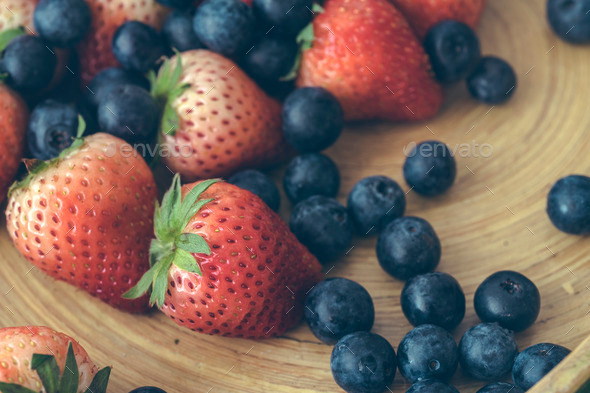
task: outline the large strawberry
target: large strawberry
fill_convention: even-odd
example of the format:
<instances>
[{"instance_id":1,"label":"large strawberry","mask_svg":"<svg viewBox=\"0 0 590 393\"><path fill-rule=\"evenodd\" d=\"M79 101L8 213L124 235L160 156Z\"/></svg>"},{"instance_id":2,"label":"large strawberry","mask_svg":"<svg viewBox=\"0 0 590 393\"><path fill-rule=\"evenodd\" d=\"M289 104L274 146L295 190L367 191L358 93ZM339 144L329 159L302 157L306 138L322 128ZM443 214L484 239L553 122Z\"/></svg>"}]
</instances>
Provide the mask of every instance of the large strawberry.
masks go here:
<instances>
[{"instance_id":1,"label":"large strawberry","mask_svg":"<svg viewBox=\"0 0 590 393\"><path fill-rule=\"evenodd\" d=\"M156 304L178 324L199 332L235 337L262 338L280 335L299 321L302 315L304 296L320 278L321 267L316 258L299 242L279 216L255 195L232 184L210 180L186 185L181 188L179 176L176 175L172 186L163 199L161 208L157 208L155 216L155 230L157 238L151 244L152 268L127 296L132 297L140 296L153 284L151 302Z\"/></svg>"},{"instance_id":2,"label":"large strawberry","mask_svg":"<svg viewBox=\"0 0 590 393\"><path fill-rule=\"evenodd\" d=\"M3 0L2 4L0 7L0 32L6 30L16 28L22 26L30 34L34 33L33 14L36 6L39 0Z\"/></svg>"},{"instance_id":3,"label":"large strawberry","mask_svg":"<svg viewBox=\"0 0 590 393\"><path fill-rule=\"evenodd\" d=\"M0 202L4 199L6 193L16 174L22 158L24 146L24 140L28 118L28 110L26 105L20 96L3 84L0 84L0 135L2 135L0 142Z\"/></svg>"},{"instance_id":4,"label":"large strawberry","mask_svg":"<svg viewBox=\"0 0 590 393\"><path fill-rule=\"evenodd\" d=\"M35 165L28 176L11 188L6 214L7 227L14 244L21 254L37 267L51 276L77 286L113 306L129 312L141 312L147 309L147 299L128 300L120 298L122 294L135 285L149 267L149 243L153 233L153 217L156 188L152 173L141 156L122 140L107 134L99 133L76 141L56 159Z\"/></svg>"},{"instance_id":5,"label":"large strawberry","mask_svg":"<svg viewBox=\"0 0 590 393\"><path fill-rule=\"evenodd\" d=\"M5 327L0 330L0 390L4 393L30 393L41 392L78 393L105 393L111 368L105 368L99 371L83 348L71 337L42 326Z\"/></svg>"},{"instance_id":6,"label":"large strawberry","mask_svg":"<svg viewBox=\"0 0 590 393\"><path fill-rule=\"evenodd\" d=\"M442 89L433 79L428 58L418 40L402 14L392 5L385 0L326 0L323 12L316 17L313 23L314 38L312 47L304 51L297 86L319 86L328 89L340 100L347 120L369 119L408 120L419 120L428 118L436 114L442 103Z\"/></svg>"},{"instance_id":7,"label":"large strawberry","mask_svg":"<svg viewBox=\"0 0 590 393\"><path fill-rule=\"evenodd\" d=\"M190 181L218 176L226 176L239 169L266 166L285 159L288 149L281 128L281 107L279 103L266 95L234 62L216 53L206 50L194 50L184 52L169 60L162 66L157 78L152 76L152 94L165 107L161 130L163 163L170 169L182 175L183 180Z\"/></svg>"},{"instance_id":8,"label":"large strawberry","mask_svg":"<svg viewBox=\"0 0 590 393\"><path fill-rule=\"evenodd\" d=\"M486 0L390 0L406 17L412 26L419 38L424 38L429 29L438 22L448 19L460 21L475 29L480 19L482 13L485 7Z\"/></svg>"},{"instance_id":9,"label":"large strawberry","mask_svg":"<svg viewBox=\"0 0 590 393\"><path fill-rule=\"evenodd\" d=\"M112 38L118 27L128 20L138 20L159 29L169 10L154 0L86 0L90 7L92 15L92 24L86 37L78 46L81 76L84 83L88 83L97 73L105 68L117 66L117 61L112 52L111 47Z\"/></svg>"}]
</instances>

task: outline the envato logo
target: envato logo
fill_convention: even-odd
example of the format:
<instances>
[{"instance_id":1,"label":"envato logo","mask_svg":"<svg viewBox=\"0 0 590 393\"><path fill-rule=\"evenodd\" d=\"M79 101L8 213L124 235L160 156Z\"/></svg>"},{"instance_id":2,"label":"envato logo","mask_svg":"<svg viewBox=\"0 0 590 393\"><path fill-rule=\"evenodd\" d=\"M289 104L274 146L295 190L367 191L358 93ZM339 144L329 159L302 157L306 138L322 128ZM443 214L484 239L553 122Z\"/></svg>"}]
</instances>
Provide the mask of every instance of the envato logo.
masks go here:
<instances>
[{"instance_id":1,"label":"envato logo","mask_svg":"<svg viewBox=\"0 0 590 393\"><path fill-rule=\"evenodd\" d=\"M444 157L448 154L450 150L450 154L455 157L470 158L487 158L493 155L494 150L493 145L485 143L483 144L479 144L472 140L471 143L465 143L457 144L453 147L448 145L449 149L445 149L443 144L431 145L433 144L416 144L415 142L411 142L403 148L404 154L408 157L419 155L423 157Z\"/></svg>"},{"instance_id":2,"label":"envato logo","mask_svg":"<svg viewBox=\"0 0 590 393\"><path fill-rule=\"evenodd\" d=\"M188 158L194 154L194 149L188 145L178 145L173 147L168 144L149 144L139 143L131 145L126 143L121 145L111 142L104 149L104 154L108 159L118 155L125 158L136 157L140 156L144 158L150 157L171 158L181 157L182 158Z\"/></svg>"}]
</instances>

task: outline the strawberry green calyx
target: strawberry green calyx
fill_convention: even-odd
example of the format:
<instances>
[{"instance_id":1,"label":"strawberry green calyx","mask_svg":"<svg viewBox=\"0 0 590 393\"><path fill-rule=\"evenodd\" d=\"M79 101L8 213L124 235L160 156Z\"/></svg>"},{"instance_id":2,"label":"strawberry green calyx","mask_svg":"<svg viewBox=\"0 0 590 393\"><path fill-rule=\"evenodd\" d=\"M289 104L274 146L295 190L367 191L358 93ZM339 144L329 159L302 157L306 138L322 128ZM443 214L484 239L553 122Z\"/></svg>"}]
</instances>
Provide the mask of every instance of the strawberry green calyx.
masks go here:
<instances>
[{"instance_id":1,"label":"strawberry green calyx","mask_svg":"<svg viewBox=\"0 0 590 393\"><path fill-rule=\"evenodd\" d=\"M185 271L201 275L201 271L193 254L201 254L210 255L211 251L204 238L194 233L185 233L185 228L193 217L197 213L208 203L214 199L199 199L202 194L213 184L220 181L219 179L212 179L200 182L196 185L182 198L180 176L176 173L170 188L164 195L161 207L157 201L154 216L154 228L156 239L152 240L150 247L150 263L151 267L140 280L137 285L123 295L124 298L131 299L139 298L152 287L150 302L151 306L155 304L159 307L163 305L168 284L168 276L169 268L173 265Z\"/></svg>"},{"instance_id":2,"label":"strawberry green calyx","mask_svg":"<svg viewBox=\"0 0 590 393\"><path fill-rule=\"evenodd\" d=\"M157 74L152 70L148 75L151 87L151 94L159 105L161 109L161 114L160 133L168 135L174 135L179 125L179 117L175 109L172 105L175 99L181 95L191 85L187 83L180 83L180 78L182 74L182 60L180 55L177 51L175 65L171 59L165 59Z\"/></svg>"},{"instance_id":3,"label":"strawberry green calyx","mask_svg":"<svg viewBox=\"0 0 590 393\"><path fill-rule=\"evenodd\" d=\"M80 375L73 348L72 343L69 342L65 366L63 374L61 374L54 355L46 355L34 354L31 363L31 369L36 371L41 381L46 393L78 393ZM90 385L83 391L86 393L106 393L111 367L106 367L98 372L94 377ZM5 393L35 393L37 392L17 384L0 382L0 392Z\"/></svg>"},{"instance_id":4,"label":"strawberry green calyx","mask_svg":"<svg viewBox=\"0 0 590 393\"><path fill-rule=\"evenodd\" d=\"M22 27L16 27L18 28L9 29L1 32L0 35L0 52L2 52L11 41L15 38L19 36L24 35L26 34L25 29Z\"/></svg>"}]
</instances>

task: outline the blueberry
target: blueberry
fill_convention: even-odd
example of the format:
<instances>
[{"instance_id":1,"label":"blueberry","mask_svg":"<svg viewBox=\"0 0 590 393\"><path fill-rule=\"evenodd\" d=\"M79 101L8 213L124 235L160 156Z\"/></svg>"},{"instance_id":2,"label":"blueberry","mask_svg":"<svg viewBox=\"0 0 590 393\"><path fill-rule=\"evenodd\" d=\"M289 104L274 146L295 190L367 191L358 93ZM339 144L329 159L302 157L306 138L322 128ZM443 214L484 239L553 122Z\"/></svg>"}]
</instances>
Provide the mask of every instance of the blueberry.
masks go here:
<instances>
[{"instance_id":1,"label":"blueberry","mask_svg":"<svg viewBox=\"0 0 590 393\"><path fill-rule=\"evenodd\" d=\"M452 20L447 20L438 23L429 30L425 38L424 45L426 51L430 58L431 64L436 77L440 82L447 83L456 82L466 77L469 72L475 68L481 56L479 40L474 31L467 24Z\"/></svg>"},{"instance_id":2,"label":"blueberry","mask_svg":"<svg viewBox=\"0 0 590 393\"><path fill-rule=\"evenodd\" d=\"M482 58L472 73L467 77L466 81L469 92L476 99L488 104L500 104L508 100L513 94L516 88L517 82L516 74L511 66L505 61L497 57L490 56Z\"/></svg>"},{"instance_id":3,"label":"blueberry","mask_svg":"<svg viewBox=\"0 0 590 393\"><path fill-rule=\"evenodd\" d=\"M157 60L165 54L165 47L161 35L152 27L144 23L136 21L128 21L121 25L116 31L113 37L112 44L112 49L114 54L117 59L125 69L145 73L154 67Z\"/></svg>"},{"instance_id":4,"label":"blueberry","mask_svg":"<svg viewBox=\"0 0 590 393\"><path fill-rule=\"evenodd\" d=\"M244 70L254 79L260 82L265 83L276 81L289 73L293 66L299 49L295 41L276 36L270 37L266 34L262 39L255 43L251 50L245 56L242 62Z\"/></svg>"},{"instance_id":5,"label":"blueberry","mask_svg":"<svg viewBox=\"0 0 590 393\"><path fill-rule=\"evenodd\" d=\"M195 11L193 10L173 10L164 21L162 27L162 35L168 47L182 52L190 50L203 48L203 46L196 34L193 28L193 19Z\"/></svg>"},{"instance_id":6,"label":"blueberry","mask_svg":"<svg viewBox=\"0 0 590 393\"><path fill-rule=\"evenodd\" d=\"M546 209L549 217L555 227L564 232L579 235L590 234L590 177L579 175L570 175L559 180L554 184L549 192Z\"/></svg>"},{"instance_id":7,"label":"blueberry","mask_svg":"<svg viewBox=\"0 0 590 393\"><path fill-rule=\"evenodd\" d=\"M376 249L378 261L383 269L392 276L401 280L407 280L415 276L431 272L437 267L441 257L441 246L438 236L432 227L426 220L416 217L402 217L394 220L383 229L379 236Z\"/></svg>"},{"instance_id":8,"label":"blueberry","mask_svg":"<svg viewBox=\"0 0 590 393\"><path fill-rule=\"evenodd\" d=\"M547 5L547 14L549 22L556 34L566 41L573 43L586 43L590 42L590 14L587 13L590 8L590 0L548 0Z\"/></svg>"},{"instance_id":9,"label":"blueberry","mask_svg":"<svg viewBox=\"0 0 590 393\"><path fill-rule=\"evenodd\" d=\"M457 389L453 386L443 382L435 380L428 380L424 381L420 381L412 385L405 393L459 393Z\"/></svg>"},{"instance_id":10,"label":"blueberry","mask_svg":"<svg viewBox=\"0 0 590 393\"><path fill-rule=\"evenodd\" d=\"M460 364L463 371L476 379L489 381L500 380L511 370L515 359L518 353L518 349L512 331L503 328L499 325L495 323L483 323L473 327L466 332L462 338L459 345Z\"/></svg>"},{"instance_id":11,"label":"blueberry","mask_svg":"<svg viewBox=\"0 0 590 393\"><path fill-rule=\"evenodd\" d=\"M280 205L280 196L279 191L272 179L260 171L254 170L245 170L236 173L229 178L228 182L253 193L262 199L272 210L277 211Z\"/></svg>"},{"instance_id":12,"label":"blueberry","mask_svg":"<svg viewBox=\"0 0 590 393\"><path fill-rule=\"evenodd\" d=\"M425 324L417 327L405 335L398 348L398 367L401 373L408 382L413 383L422 380L428 380L433 379L446 381L450 379L456 371L458 364L458 353L457 346L454 339L448 331L438 326Z\"/></svg>"},{"instance_id":13,"label":"blueberry","mask_svg":"<svg viewBox=\"0 0 590 393\"><path fill-rule=\"evenodd\" d=\"M568 355L571 351L564 347L558 345L546 343L541 343L532 346L521 352L516 358L512 371L512 377L515 384L524 390L528 390L547 374Z\"/></svg>"},{"instance_id":14,"label":"blueberry","mask_svg":"<svg viewBox=\"0 0 590 393\"><path fill-rule=\"evenodd\" d=\"M149 82L141 75L134 72L128 71L118 68L106 68L98 73L89 84L87 88L83 90L85 100L89 103L92 108L96 108L104 96L114 88L127 84L136 85L148 90L149 88Z\"/></svg>"},{"instance_id":15,"label":"blueberry","mask_svg":"<svg viewBox=\"0 0 590 393\"><path fill-rule=\"evenodd\" d=\"M335 163L328 157L324 155L315 153L308 153L296 157L291 161L287 167L284 177L283 186L288 197L293 203L297 203L311 196L318 195L333 197L337 195L340 184L340 176L339 171Z\"/></svg>"},{"instance_id":16,"label":"blueberry","mask_svg":"<svg viewBox=\"0 0 590 393\"><path fill-rule=\"evenodd\" d=\"M486 278L476 290L474 298L474 306L477 314L483 322L496 322L503 327L518 332L525 330L533 324L540 312L540 293L534 283L522 274L512 271L500 271Z\"/></svg>"},{"instance_id":17,"label":"blueberry","mask_svg":"<svg viewBox=\"0 0 590 393\"><path fill-rule=\"evenodd\" d=\"M316 285L309 293L306 299L305 318L313 334L322 341L328 344L334 344L341 338L348 334L361 331L370 331L374 322L374 306L370 294L359 283L343 278L330 278Z\"/></svg>"},{"instance_id":18,"label":"blueberry","mask_svg":"<svg viewBox=\"0 0 590 393\"><path fill-rule=\"evenodd\" d=\"M354 186L348 197L347 205L351 216L354 221L358 231L363 235L374 234L386 227L388 223L403 215L406 207L406 201L405 194L399 185L393 180L384 176L373 176L362 179Z\"/></svg>"},{"instance_id":19,"label":"blueberry","mask_svg":"<svg viewBox=\"0 0 590 393\"><path fill-rule=\"evenodd\" d=\"M402 309L407 319L415 326L423 324L433 324L444 328L450 331L459 325L463 318L465 313L465 296L458 282L451 276L445 273L435 272L414 277L407 281L401 293L401 301Z\"/></svg>"},{"instance_id":20,"label":"blueberry","mask_svg":"<svg viewBox=\"0 0 590 393\"><path fill-rule=\"evenodd\" d=\"M73 138L76 137L78 125L78 113L69 105L52 100L46 100L35 107L31 114L27 130L27 140L30 151L35 159L46 160L56 157L73 142Z\"/></svg>"},{"instance_id":21,"label":"blueberry","mask_svg":"<svg viewBox=\"0 0 590 393\"><path fill-rule=\"evenodd\" d=\"M286 139L298 152L317 152L325 149L330 146L337 140L341 133L343 125L343 112L341 104L329 91L319 87L304 87L292 92L285 101L283 109L283 131Z\"/></svg>"},{"instance_id":22,"label":"blueberry","mask_svg":"<svg viewBox=\"0 0 590 393\"><path fill-rule=\"evenodd\" d=\"M57 65L57 59L55 54L39 37L31 35L22 35L11 40L2 53L2 57L0 60L0 74L6 73L5 82L11 87L23 93L36 93L48 86L52 79Z\"/></svg>"},{"instance_id":23,"label":"blueberry","mask_svg":"<svg viewBox=\"0 0 590 393\"><path fill-rule=\"evenodd\" d=\"M478 390L476 393L524 393L524 391L518 387L514 385L508 383L502 382L496 382L487 385Z\"/></svg>"},{"instance_id":24,"label":"blueberry","mask_svg":"<svg viewBox=\"0 0 590 393\"><path fill-rule=\"evenodd\" d=\"M443 193L452 186L456 176L456 166L455 159L452 152L444 143L436 141L426 141L418 144L408 153L403 168L403 173L406 181L412 188L412 190L423 196L435 196Z\"/></svg>"},{"instance_id":25,"label":"blueberry","mask_svg":"<svg viewBox=\"0 0 590 393\"><path fill-rule=\"evenodd\" d=\"M149 142L156 133L158 128L159 116L159 109L155 101L146 90L134 85L123 85L113 89L104 96L98 107L98 120L101 130L121 138L129 142Z\"/></svg>"},{"instance_id":26,"label":"blueberry","mask_svg":"<svg viewBox=\"0 0 590 393\"><path fill-rule=\"evenodd\" d=\"M283 33L290 36L295 36L312 21L313 17L312 9L313 5L313 0L253 0L253 7L256 14L261 20L265 21L268 26L274 26Z\"/></svg>"},{"instance_id":27,"label":"blueberry","mask_svg":"<svg viewBox=\"0 0 590 393\"><path fill-rule=\"evenodd\" d=\"M195 1L193 0L155 0L158 2L168 7L179 9L185 9L189 7L195 3Z\"/></svg>"},{"instance_id":28,"label":"blueberry","mask_svg":"<svg viewBox=\"0 0 590 393\"><path fill-rule=\"evenodd\" d=\"M331 357L331 366L332 374L337 384L348 393L381 393L393 382L396 371L396 356L393 348L386 339L376 334L368 332L356 332L343 337L334 346Z\"/></svg>"},{"instance_id":29,"label":"blueberry","mask_svg":"<svg viewBox=\"0 0 590 393\"><path fill-rule=\"evenodd\" d=\"M212 50L225 56L234 58L244 56L253 44L256 21L252 9L240 0L205 0L196 12L193 21L193 27L200 41Z\"/></svg>"},{"instance_id":30,"label":"blueberry","mask_svg":"<svg viewBox=\"0 0 590 393\"><path fill-rule=\"evenodd\" d=\"M295 205L290 218L290 227L292 231L296 236L309 250L313 254L323 263L330 261L334 259L348 251L352 240L353 230L353 225L346 208L335 200L324 196L313 196Z\"/></svg>"},{"instance_id":31,"label":"blueberry","mask_svg":"<svg viewBox=\"0 0 590 393\"><path fill-rule=\"evenodd\" d=\"M52 45L58 47L71 47L83 39L91 24L91 15L90 8L84 0L41 0L36 6L33 17L35 29L42 39Z\"/></svg>"},{"instance_id":32,"label":"blueberry","mask_svg":"<svg viewBox=\"0 0 590 393\"><path fill-rule=\"evenodd\" d=\"M159 388L155 387L141 387L131 391L130 393L166 393L165 391Z\"/></svg>"}]
</instances>

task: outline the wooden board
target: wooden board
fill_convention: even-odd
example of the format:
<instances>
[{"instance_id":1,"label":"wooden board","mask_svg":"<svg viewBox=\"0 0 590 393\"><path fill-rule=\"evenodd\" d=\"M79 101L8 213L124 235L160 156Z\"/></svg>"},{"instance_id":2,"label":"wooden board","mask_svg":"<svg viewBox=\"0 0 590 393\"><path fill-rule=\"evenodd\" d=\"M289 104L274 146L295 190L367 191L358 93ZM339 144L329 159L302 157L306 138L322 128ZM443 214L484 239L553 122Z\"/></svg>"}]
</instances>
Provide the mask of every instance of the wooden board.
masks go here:
<instances>
[{"instance_id":1,"label":"wooden board","mask_svg":"<svg viewBox=\"0 0 590 393\"><path fill-rule=\"evenodd\" d=\"M463 84L448 89L445 107L433 121L415 124L362 124L349 128L328 154L335 159L343 173L340 198L343 202L355 182L366 176L377 174L389 175L405 186L401 173L404 146L411 142L435 138L446 142L453 148L461 144L487 144L480 153L479 147L467 154L463 146L458 149L458 179L448 194L434 199L423 199L411 191L408 195L408 214L422 216L431 222L442 240L443 256L439 269L457 277L467 296L467 315L455 334L458 340L466 329L478 322L471 303L476 286L488 275L500 269L517 269L535 281L542 293L542 310L536 325L517 337L520 349L543 340L575 348L590 331L590 255L590 239L565 235L551 225L545 213L546 194L554 180L571 173L590 173L590 112L588 106L590 47L571 46L555 38L545 21L544 0L490 0L479 30L484 53L505 57L515 68L520 81L515 96L507 105L494 107L478 104L469 98ZM99 365L114 365L110 392L123 393L141 385L158 385L170 393L223 392L339 392L331 376L329 362L331 347L316 340L304 324L278 339L255 341L205 336L180 328L160 312L138 317L120 313L66 284L54 282L32 267L14 250L4 229L0 233L0 326L31 324L47 325L78 338ZM373 330L387 338L395 347L411 327L401 312L399 299L402 283L387 276L379 267L374 253L376 239L356 239L352 251L331 269L328 276L344 276L362 283L372 295L376 306L376 322ZM463 392L474 392L484 384L464 377L459 370L452 382ZM403 393L408 386L399 374L390 390ZM290 205L283 199L282 215L288 217Z\"/></svg>"}]
</instances>

